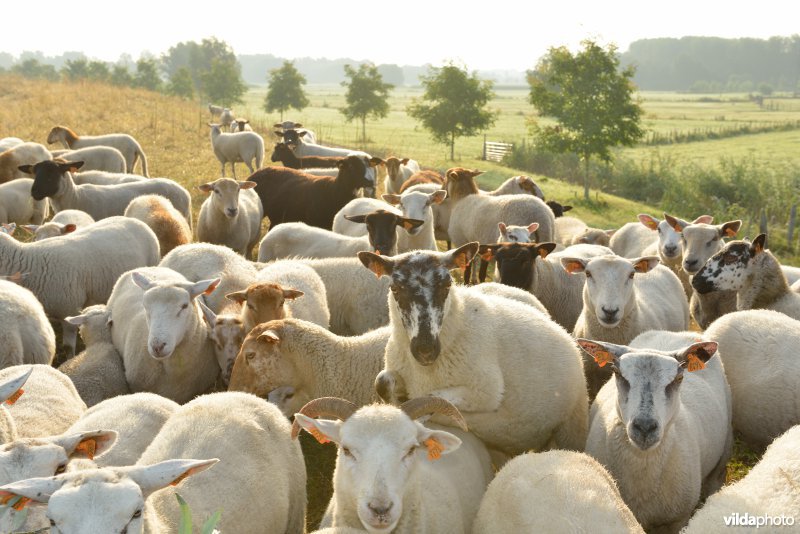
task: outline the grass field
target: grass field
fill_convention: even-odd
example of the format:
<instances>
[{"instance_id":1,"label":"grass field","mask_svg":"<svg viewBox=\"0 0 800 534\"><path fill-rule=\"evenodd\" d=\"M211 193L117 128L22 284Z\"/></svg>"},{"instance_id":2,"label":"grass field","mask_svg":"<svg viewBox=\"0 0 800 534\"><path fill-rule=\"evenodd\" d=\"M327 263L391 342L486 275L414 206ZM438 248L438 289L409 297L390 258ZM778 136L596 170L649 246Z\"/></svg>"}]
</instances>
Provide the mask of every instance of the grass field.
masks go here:
<instances>
[{"instance_id":1,"label":"grass field","mask_svg":"<svg viewBox=\"0 0 800 534\"><path fill-rule=\"evenodd\" d=\"M195 219L204 195L192 187L219 177L219 165L211 151L207 123L210 118L203 105L144 91L85 83L51 84L6 76L0 86L0 137L14 136L43 143L51 127L58 124L69 126L79 134L97 134L123 130L139 139L148 156L151 175L171 177L191 190ZM416 158L424 165L441 169L457 165L485 170L479 181L487 189L522 171L480 161L482 138L460 139L456 143L457 162L447 161L447 147L432 143L427 136L403 111L412 98L420 95L419 89L401 89L392 96L390 117L367 123L367 131L370 141L365 148L379 155L394 154ZM710 122L784 121L800 119L800 100L776 100L773 111L760 110L753 103L737 101L707 102L682 95L644 94L647 128L668 130L672 128L691 129ZM783 132L654 148L640 147L620 151L621 157L644 158L653 150L674 153L681 158L695 158L707 165L716 165L718 158L748 155L763 160L765 165L797 165L799 132ZM551 178L535 176L547 196L575 206L574 214L593 226L606 228L619 227L640 212L660 213L658 208L594 191L590 202L582 201L579 187ZM290 112L285 118L302 122L330 143L358 147L356 125L345 123L337 108L343 104L342 87L313 87L309 90L312 106L300 113ZM309 525L315 525L324 511L330 492L330 473L333 464L334 448L320 446L303 437L309 474ZM497 123L487 134L489 139L519 142L526 137L526 120L532 113L524 90L500 90L491 107L502 110ZM238 115L248 117L270 146L272 125L278 116L267 117L261 109L264 89L254 89L247 95L245 104L236 108ZM758 455L738 443L729 468L729 482L738 479L757 461ZM239 164L240 177L246 176L246 169Z\"/></svg>"}]
</instances>

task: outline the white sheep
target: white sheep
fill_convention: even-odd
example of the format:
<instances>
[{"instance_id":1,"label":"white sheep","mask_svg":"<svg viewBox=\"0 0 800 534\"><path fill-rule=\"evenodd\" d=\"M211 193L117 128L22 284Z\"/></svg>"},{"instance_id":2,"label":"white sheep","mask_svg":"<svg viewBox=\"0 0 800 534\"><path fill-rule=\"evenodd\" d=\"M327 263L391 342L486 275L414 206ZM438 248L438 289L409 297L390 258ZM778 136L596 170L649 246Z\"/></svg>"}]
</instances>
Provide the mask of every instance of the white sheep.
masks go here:
<instances>
[{"instance_id":1,"label":"white sheep","mask_svg":"<svg viewBox=\"0 0 800 534\"><path fill-rule=\"evenodd\" d=\"M247 181L238 181L227 178L221 178L215 181L197 186L199 190L210 194L201 206L197 224L198 241L226 245L248 258L253 248L259 241L261 221L263 217L263 208L259 195L252 189L258 184Z\"/></svg>"},{"instance_id":2,"label":"white sheep","mask_svg":"<svg viewBox=\"0 0 800 534\"><path fill-rule=\"evenodd\" d=\"M143 150L138 142L132 136L122 133L117 133L95 136L79 136L69 128L62 126L56 126L51 129L47 139L48 144L60 142L65 149L75 150L92 146L109 146L115 148L121 152L125 160L127 173L133 173L134 167L138 159L141 158L142 175L149 176L147 168L147 159Z\"/></svg>"},{"instance_id":3,"label":"white sheep","mask_svg":"<svg viewBox=\"0 0 800 534\"><path fill-rule=\"evenodd\" d=\"M249 125L250 120L238 118L230 121L230 132L232 133L248 131L253 131L253 128Z\"/></svg>"},{"instance_id":4,"label":"white sheep","mask_svg":"<svg viewBox=\"0 0 800 534\"><path fill-rule=\"evenodd\" d=\"M574 236L571 245L582 244L593 244L603 246L610 247L610 239L616 231L612 229L605 230L597 228L590 228L592 227L586 229L583 233Z\"/></svg>"},{"instance_id":5,"label":"white sheep","mask_svg":"<svg viewBox=\"0 0 800 534\"><path fill-rule=\"evenodd\" d=\"M684 532L688 534L702 534L729 531L726 527L749 526L748 531L788 532L797 528L797 512L800 508L800 424L788 430L771 444L761 459L748 473L743 479L725 487L707 499L702 508L695 513Z\"/></svg>"},{"instance_id":6,"label":"white sheep","mask_svg":"<svg viewBox=\"0 0 800 534\"><path fill-rule=\"evenodd\" d=\"M606 247L584 244L571 246L559 253L551 253L555 247L554 243L500 243L492 245L481 245L480 252L485 262L496 260L495 281L531 292L545 307L553 319L567 330L572 331L583 308L583 293L584 281L581 277L571 276L561 267L561 258L569 256L581 258L585 260L600 256L612 255L611 250Z\"/></svg>"},{"instance_id":7,"label":"white sheep","mask_svg":"<svg viewBox=\"0 0 800 534\"><path fill-rule=\"evenodd\" d=\"M384 200L391 204L399 207L403 216L409 219L422 220L423 224L419 227L408 229L398 229L398 252L405 252L413 250L438 250L435 237L433 207L442 203L447 198L447 191L439 190L429 193L409 190L400 195L383 195Z\"/></svg>"},{"instance_id":8,"label":"white sheep","mask_svg":"<svg viewBox=\"0 0 800 534\"><path fill-rule=\"evenodd\" d=\"M209 390L215 383L219 370L206 325L196 299L199 295L212 292L219 283L219 279L191 282L179 273L163 267L149 267L126 272L119 278L107 303L113 321L112 340L114 345L122 356L126 379L132 392L150 391L179 402L186 402L195 396Z\"/></svg>"},{"instance_id":9,"label":"white sheep","mask_svg":"<svg viewBox=\"0 0 800 534\"><path fill-rule=\"evenodd\" d=\"M36 143L26 142L0 153L0 183L8 182L17 178L29 177L22 171L18 167L25 165L33 165L41 161L53 159L50 153L43 145Z\"/></svg>"},{"instance_id":10,"label":"white sheep","mask_svg":"<svg viewBox=\"0 0 800 534\"><path fill-rule=\"evenodd\" d=\"M622 534L645 534L620 495L615 481L597 461L584 453L555 450L541 453L529 453L515 457L502 468L490 484L483 498L472 529L473 534L489 534L501 532L596 532Z\"/></svg>"},{"instance_id":11,"label":"white sheep","mask_svg":"<svg viewBox=\"0 0 800 534\"><path fill-rule=\"evenodd\" d=\"M540 187L528 176L521 175L507 179L498 187L495 190L483 193L493 196L520 194L525 194L532 195L542 200L546 199Z\"/></svg>"},{"instance_id":12,"label":"white sheep","mask_svg":"<svg viewBox=\"0 0 800 534\"><path fill-rule=\"evenodd\" d=\"M159 194L169 199L177 210L191 223L191 197L187 190L173 180L160 178L110 185L76 184L71 173L80 168L80 162L72 163L47 160L36 164L20 167L27 173L35 175L31 195L36 201L48 197L55 213L66 209L78 209L86 212L96 220L123 214L128 205L135 197L147 194Z\"/></svg>"},{"instance_id":13,"label":"white sheep","mask_svg":"<svg viewBox=\"0 0 800 534\"><path fill-rule=\"evenodd\" d=\"M225 108L209 103L208 102L207 106L212 118L217 117L219 117L223 112Z\"/></svg>"},{"instance_id":14,"label":"white sheep","mask_svg":"<svg viewBox=\"0 0 800 534\"><path fill-rule=\"evenodd\" d=\"M61 534L83 534L89 532L177 532L181 515L175 492L179 493L190 505L193 524L199 525L219 509L223 511L219 527L222 531L247 533L267 530L282 533L299 533L303 531L305 518L305 468L299 444L291 441L289 424L276 408L265 401L244 393L218 393L200 397L181 407L171 416L135 466L106 468L61 474L55 477L32 479L4 486L0 491L5 495L26 495L38 502L47 503L47 515ZM210 427L226 439L207 439ZM214 469L206 474L200 473L215 464ZM175 490L156 491L176 485ZM269 475L254 477L255 472Z\"/></svg>"},{"instance_id":15,"label":"white sheep","mask_svg":"<svg viewBox=\"0 0 800 534\"><path fill-rule=\"evenodd\" d=\"M244 391L265 398L272 392L280 388L289 388L280 405L281 411L289 418L311 399L328 396L346 397L359 406L379 400L374 389L375 378L382 368L384 352L390 333L389 327L384 327L356 336L348 337L338 336L315 324L291 318L261 323L249 332L233 367L229 389L233 391Z\"/></svg>"},{"instance_id":16,"label":"white sheep","mask_svg":"<svg viewBox=\"0 0 800 534\"><path fill-rule=\"evenodd\" d=\"M177 247L162 259L159 266L174 270L193 282L215 278L220 278L221 282L215 291L209 295L204 295L203 300L215 313L219 313L231 302L225 298L227 294L244 289L257 281L258 267L229 248L224 246L205 243L191 243Z\"/></svg>"},{"instance_id":17,"label":"white sheep","mask_svg":"<svg viewBox=\"0 0 800 534\"><path fill-rule=\"evenodd\" d=\"M498 227L500 234L498 241L498 243L505 242L511 242L526 243L531 242L532 235L538 227L538 223L532 223L526 226L524 225L507 225L503 222L499 222Z\"/></svg>"},{"instance_id":18,"label":"white sheep","mask_svg":"<svg viewBox=\"0 0 800 534\"><path fill-rule=\"evenodd\" d=\"M191 226L182 213L178 211L166 197L154 194L150 194L136 197L130 201L123 215L142 221L152 230L158 239L160 252L162 257L178 246L192 242L192 235Z\"/></svg>"},{"instance_id":19,"label":"white sheep","mask_svg":"<svg viewBox=\"0 0 800 534\"><path fill-rule=\"evenodd\" d=\"M554 222L554 242L566 247L572 244L587 232L589 228L587 224L581 220L575 217L557 217Z\"/></svg>"},{"instance_id":20,"label":"white sheep","mask_svg":"<svg viewBox=\"0 0 800 534\"><path fill-rule=\"evenodd\" d=\"M208 124L211 128L211 141L213 152L221 164L221 176L225 178L225 164L230 162L234 179L236 178L235 167L235 162L244 162L249 169L251 174L261 168L264 157L264 140L259 134L252 132L222 133L219 124Z\"/></svg>"},{"instance_id":21,"label":"white sheep","mask_svg":"<svg viewBox=\"0 0 800 534\"><path fill-rule=\"evenodd\" d=\"M99 467L134 465L170 417L180 407L176 402L152 393L141 392L130 394L122 394L103 401L88 409L66 432L67 434L99 429L115 431L118 436L115 446L97 458L94 463Z\"/></svg>"},{"instance_id":22,"label":"white sheep","mask_svg":"<svg viewBox=\"0 0 800 534\"><path fill-rule=\"evenodd\" d=\"M733 441L731 425L731 396L720 359L712 358L718 348L714 341L698 341L696 332L648 332L629 346L578 339L578 343L599 365L612 367L615 377L603 386L591 407L591 421L585 451L606 467L619 485L620 494L644 529L676 532L685 525L698 503L724 483L727 463L731 453Z\"/></svg>"},{"instance_id":23,"label":"white sheep","mask_svg":"<svg viewBox=\"0 0 800 534\"><path fill-rule=\"evenodd\" d=\"M499 283L487 282L468 287L467 289L486 295L501 297L522 303L532 307L548 318L552 318L543 304L534 295L527 291L511 286Z\"/></svg>"},{"instance_id":24,"label":"white sheep","mask_svg":"<svg viewBox=\"0 0 800 534\"><path fill-rule=\"evenodd\" d=\"M234 121L235 117L231 109L226 107L227 108L223 108L220 114L220 124L224 127L229 127L232 122Z\"/></svg>"},{"instance_id":25,"label":"white sheep","mask_svg":"<svg viewBox=\"0 0 800 534\"><path fill-rule=\"evenodd\" d=\"M83 228L95 222L93 218L88 214L80 210L67 209L56 213L48 222L38 225L24 225L24 228L34 233L34 241L39 241L50 238L64 235L73 232L79 228Z\"/></svg>"},{"instance_id":26,"label":"white sheep","mask_svg":"<svg viewBox=\"0 0 800 534\"><path fill-rule=\"evenodd\" d=\"M614 232L609 241L609 247L618 255L625 258L636 258L644 255L644 251L658 239L652 228L641 219L646 215L641 213L639 222L630 222L625 224Z\"/></svg>"},{"instance_id":27,"label":"white sheep","mask_svg":"<svg viewBox=\"0 0 800 534\"><path fill-rule=\"evenodd\" d=\"M16 440L18 436L16 425L14 419L6 405L13 405L25 391L21 389L33 371L33 367L26 369L19 369L16 375L4 377L0 383L0 445Z\"/></svg>"},{"instance_id":28,"label":"white sheep","mask_svg":"<svg viewBox=\"0 0 800 534\"><path fill-rule=\"evenodd\" d=\"M55 334L42 306L31 291L11 281L0 280L0 368L23 364L51 364L55 354Z\"/></svg>"},{"instance_id":29,"label":"white sheep","mask_svg":"<svg viewBox=\"0 0 800 534\"><path fill-rule=\"evenodd\" d=\"M29 223L36 225L41 225L48 213L48 199L34 200L31 196L31 188L33 184L33 180L29 178L18 178L0 185L0 223L8 223L12 222L20 226Z\"/></svg>"},{"instance_id":30,"label":"white sheep","mask_svg":"<svg viewBox=\"0 0 800 534\"><path fill-rule=\"evenodd\" d=\"M119 150L110 146L90 146L75 150L63 150L51 151L53 158L59 158L69 162L83 161L81 172L92 171L101 171L111 173L126 173L127 167L125 158Z\"/></svg>"},{"instance_id":31,"label":"white sheep","mask_svg":"<svg viewBox=\"0 0 800 534\"><path fill-rule=\"evenodd\" d=\"M91 407L109 398L130 393L121 356L112 343L110 312L105 305L101 304L88 307L82 311L81 315L65 318L68 323L79 327L79 331L86 347L84 351L60 365L58 369L71 379L84 402Z\"/></svg>"},{"instance_id":32,"label":"white sheep","mask_svg":"<svg viewBox=\"0 0 800 534\"><path fill-rule=\"evenodd\" d=\"M0 138L0 153L4 152L14 147L24 143L22 139L15 137L7 137L3 138Z\"/></svg>"},{"instance_id":33,"label":"white sheep","mask_svg":"<svg viewBox=\"0 0 800 534\"><path fill-rule=\"evenodd\" d=\"M29 243L20 243L7 234L0 235L0 274L27 273L21 284L32 291L40 301L49 316L62 321L62 344L74 355L77 328L63 320L67 317L76 315L85 307L106 302L118 277L127 270L156 264L159 258L158 243L152 231L140 221L124 217L112 217L95 223L83 229L66 235L59 239L52 239Z\"/></svg>"},{"instance_id":34,"label":"white sheep","mask_svg":"<svg viewBox=\"0 0 800 534\"><path fill-rule=\"evenodd\" d=\"M509 455L552 446L577 450L582 448L586 433L587 417L587 399L580 354L568 333L543 314L531 312L530 306L504 298L486 295L452 284L449 269L465 267L477 251L478 243L470 243L447 253L419 251L388 258L367 252L358 253L361 261L377 275L390 278L392 294L388 299L392 334L386 348L384 369L376 382L376 389L383 400L396 400L403 396L397 391L404 389L409 397L436 395L449 401L463 411L472 431L491 448ZM540 406L535 410L527 409L530 405Z\"/></svg>"},{"instance_id":35,"label":"white sheep","mask_svg":"<svg viewBox=\"0 0 800 534\"><path fill-rule=\"evenodd\" d=\"M95 185L114 185L124 183L147 181L150 178L139 175L123 173L116 173L101 171L86 171L84 172L77 172L73 174L73 180L76 185L92 184ZM76 169L79 171L82 169Z\"/></svg>"},{"instance_id":36,"label":"white sheep","mask_svg":"<svg viewBox=\"0 0 800 534\"><path fill-rule=\"evenodd\" d=\"M293 260L280 260L266 265L258 271L257 281L278 284L285 287L301 291L304 296L300 299L293 299L285 304L288 316L312 322L326 329L330 327L330 314L325 284L315 270L301 261Z\"/></svg>"},{"instance_id":37,"label":"white sheep","mask_svg":"<svg viewBox=\"0 0 800 534\"><path fill-rule=\"evenodd\" d=\"M392 156L387 158L384 162L387 171L387 175L384 181L384 189L386 194L399 194L401 186L407 180L415 173L420 171L420 167L418 162L412 159L406 158L399 158Z\"/></svg>"},{"instance_id":38,"label":"white sheep","mask_svg":"<svg viewBox=\"0 0 800 534\"><path fill-rule=\"evenodd\" d=\"M332 527L366 528L371 532L391 532L399 534L426 532L468 533L479 504L492 473L487 449L473 436L467 432L463 417L453 405L436 398L415 399L399 407L375 404L358 408L351 402L336 398L322 398L307 404L295 417L295 422L323 442L332 441L339 447L333 478L334 491L329 507ZM416 419L434 413L451 418L460 428L425 426ZM342 420L336 421L312 418L320 416L333 416Z\"/></svg>"},{"instance_id":39,"label":"white sheep","mask_svg":"<svg viewBox=\"0 0 800 534\"><path fill-rule=\"evenodd\" d=\"M736 310L769 309L781 312L795 319L800 319L800 294L791 290L778 261L766 247L766 234L760 234L751 243L748 239L728 242L721 250L711 257L692 279L692 285L698 293L703 294L721 290L734 291L736 295Z\"/></svg>"},{"instance_id":40,"label":"white sheep","mask_svg":"<svg viewBox=\"0 0 800 534\"><path fill-rule=\"evenodd\" d=\"M800 400L796 394L796 386L800 380L800 361L797 357L797 348L800 344L800 322L781 313L769 310L749 310L729 313L713 322L706 331L705 336L718 342L722 359L733 396L733 426L747 443L761 449L782 433L794 425L800 424Z\"/></svg>"},{"instance_id":41,"label":"white sheep","mask_svg":"<svg viewBox=\"0 0 800 534\"><path fill-rule=\"evenodd\" d=\"M611 255L588 259L563 255L560 259L565 270L574 275L583 272L585 280L583 292L583 308L573 330L574 337L583 337L611 343L628 344L638 335L648 330L685 331L689 325L689 310L680 281L670 269L659 265L659 258L654 256L632 259ZM596 366L591 360L584 358L584 366L591 399L610 376L610 371Z\"/></svg>"}]
</instances>

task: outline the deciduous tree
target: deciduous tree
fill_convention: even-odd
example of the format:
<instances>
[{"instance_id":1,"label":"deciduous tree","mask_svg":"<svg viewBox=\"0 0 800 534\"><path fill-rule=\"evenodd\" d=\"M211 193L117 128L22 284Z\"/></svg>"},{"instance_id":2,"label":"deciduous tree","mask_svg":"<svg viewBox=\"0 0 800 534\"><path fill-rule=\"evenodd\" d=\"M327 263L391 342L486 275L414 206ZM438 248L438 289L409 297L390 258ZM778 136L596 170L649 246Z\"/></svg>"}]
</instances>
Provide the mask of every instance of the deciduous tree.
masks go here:
<instances>
[{"instance_id":1,"label":"deciduous tree","mask_svg":"<svg viewBox=\"0 0 800 534\"><path fill-rule=\"evenodd\" d=\"M309 100L303 89L307 79L294 67L294 63L290 61L284 61L282 67L270 70L268 78L268 88L264 104L264 109L268 114L279 110L281 122L283 121L283 113L292 107L300 111L309 105Z\"/></svg>"},{"instance_id":2,"label":"deciduous tree","mask_svg":"<svg viewBox=\"0 0 800 534\"><path fill-rule=\"evenodd\" d=\"M346 97L346 107L339 109L349 121L360 119L362 126L362 140L366 142L365 124L367 116L376 119L386 117L389 111L388 97L393 85L383 82L383 78L376 66L370 63L360 64L358 71L348 64L344 66L345 76L349 79L342 82L343 86L347 88Z\"/></svg>"}]
</instances>

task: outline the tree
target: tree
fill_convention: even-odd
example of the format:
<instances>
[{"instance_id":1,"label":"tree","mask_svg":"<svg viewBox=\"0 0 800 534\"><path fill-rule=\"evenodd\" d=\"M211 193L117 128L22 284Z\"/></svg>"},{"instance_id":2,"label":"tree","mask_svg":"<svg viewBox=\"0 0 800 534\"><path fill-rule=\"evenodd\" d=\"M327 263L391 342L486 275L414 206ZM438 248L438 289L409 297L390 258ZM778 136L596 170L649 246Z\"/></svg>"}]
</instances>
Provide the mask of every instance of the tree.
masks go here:
<instances>
[{"instance_id":1,"label":"tree","mask_svg":"<svg viewBox=\"0 0 800 534\"><path fill-rule=\"evenodd\" d=\"M268 80L268 88L263 109L268 113L279 111L281 123L285 112L292 107L300 111L309 105L309 100L302 87L306 82L306 78L294 67L294 63L290 61L284 61L282 67L270 70Z\"/></svg>"},{"instance_id":2,"label":"tree","mask_svg":"<svg viewBox=\"0 0 800 534\"><path fill-rule=\"evenodd\" d=\"M216 59L212 62L210 70L204 73L201 78L202 83L205 93L211 101L226 107L231 107L234 103L238 103L242 102L241 96L247 91L247 87L242 80L239 63Z\"/></svg>"},{"instance_id":3,"label":"tree","mask_svg":"<svg viewBox=\"0 0 800 534\"><path fill-rule=\"evenodd\" d=\"M494 124L497 113L485 108L494 95L491 81L479 79L474 71L470 76L466 69L452 64L439 68L430 68L427 75L421 77L421 83L425 90L421 102L415 98L407 109L410 116L422 122L423 126L429 131L435 141L450 146L450 159L454 161L454 144L457 137L472 136Z\"/></svg>"},{"instance_id":4,"label":"tree","mask_svg":"<svg viewBox=\"0 0 800 534\"><path fill-rule=\"evenodd\" d=\"M53 65L41 64L37 59L29 58L16 64L11 68L11 72L17 73L27 78L44 79L51 81L57 81L59 77L58 73Z\"/></svg>"},{"instance_id":5,"label":"tree","mask_svg":"<svg viewBox=\"0 0 800 534\"><path fill-rule=\"evenodd\" d=\"M75 81L85 79L88 77L88 63L86 59L82 58L81 59L71 60L67 60L64 66L61 70L62 75L69 81Z\"/></svg>"},{"instance_id":6,"label":"tree","mask_svg":"<svg viewBox=\"0 0 800 534\"><path fill-rule=\"evenodd\" d=\"M225 93L223 88L226 83L231 83L233 87L227 98L232 102L238 102L240 97L246 90L241 74L241 69L232 48L225 42L213 37L203 40L199 43L192 41L181 42L170 48L168 52L162 55L161 60L162 70L170 80L182 68L188 69L196 92L212 97L211 93L217 94ZM229 80L215 79L208 74L215 68L220 72L226 71L233 77ZM206 86L206 81L215 86L211 90Z\"/></svg>"},{"instance_id":7,"label":"tree","mask_svg":"<svg viewBox=\"0 0 800 534\"><path fill-rule=\"evenodd\" d=\"M162 87L163 83L159 75L156 59L147 57L141 57L136 64L136 73L133 82L133 86L155 91L159 91Z\"/></svg>"},{"instance_id":8,"label":"tree","mask_svg":"<svg viewBox=\"0 0 800 534\"><path fill-rule=\"evenodd\" d=\"M631 146L645 134L640 125L642 109L632 96L635 88L631 80L634 74L634 67L630 66L620 71L618 56L614 44L604 49L591 40L585 40L581 51L573 55L566 47L551 48L539 63L534 71L528 71L528 82L530 86L530 101L541 115L555 118L558 125L541 125L535 121L533 125L533 133L542 147L558 153L575 153L581 158L585 166L584 185L584 197L589 200L589 162L593 155L608 163L611 159L610 148L617 145Z\"/></svg>"},{"instance_id":9,"label":"tree","mask_svg":"<svg viewBox=\"0 0 800 534\"><path fill-rule=\"evenodd\" d=\"M342 82L343 87L347 87L346 98L346 107L339 109L349 122L360 118L362 126L362 140L366 142L365 124L367 116L376 119L386 117L389 111L388 97L390 89L394 88L393 84L384 83L383 79L376 66L370 63L364 63L356 70L348 64L344 65L345 76L350 79Z\"/></svg>"},{"instance_id":10,"label":"tree","mask_svg":"<svg viewBox=\"0 0 800 534\"><path fill-rule=\"evenodd\" d=\"M120 64L116 64L113 68L110 78L111 84L118 86L133 86L133 77L128 69L127 65Z\"/></svg>"},{"instance_id":11,"label":"tree","mask_svg":"<svg viewBox=\"0 0 800 534\"><path fill-rule=\"evenodd\" d=\"M93 60L88 63L87 68L87 77L93 81L107 82L110 77L110 71L107 64L105 62Z\"/></svg>"},{"instance_id":12,"label":"tree","mask_svg":"<svg viewBox=\"0 0 800 534\"><path fill-rule=\"evenodd\" d=\"M171 77L167 88L167 92L172 95L187 99L193 98L194 94L194 85L188 69L184 67L179 69Z\"/></svg>"}]
</instances>

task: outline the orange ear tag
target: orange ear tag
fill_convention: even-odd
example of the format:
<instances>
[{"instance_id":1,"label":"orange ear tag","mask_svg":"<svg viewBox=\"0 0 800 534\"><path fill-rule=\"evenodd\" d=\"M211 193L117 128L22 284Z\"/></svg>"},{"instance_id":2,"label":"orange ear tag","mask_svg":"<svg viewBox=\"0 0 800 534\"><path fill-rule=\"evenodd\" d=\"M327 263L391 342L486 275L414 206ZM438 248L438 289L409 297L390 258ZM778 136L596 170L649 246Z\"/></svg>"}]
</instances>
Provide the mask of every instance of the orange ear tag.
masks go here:
<instances>
[{"instance_id":1,"label":"orange ear tag","mask_svg":"<svg viewBox=\"0 0 800 534\"><path fill-rule=\"evenodd\" d=\"M89 459L92 460L95 454L96 448L96 440L90 439L82 442L76 447L75 452L84 452Z\"/></svg>"},{"instance_id":2,"label":"orange ear tag","mask_svg":"<svg viewBox=\"0 0 800 534\"><path fill-rule=\"evenodd\" d=\"M325 444L330 442L330 440L316 428L312 427L309 431L310 434L321 444Z\"/></svg>"},{"instance_id":3,"label":"orange ear tag","mask_svg":"<svg viewBox=\"0 0 800 534\"><path fill-rule=\"evenodd\" d=\"M604 367L605 365L613 362L613 358L610 352L606 351L598 351L594 353L594 358L596 362L600 367Z\"/></svg>"},{"instance_id":4,"label":"orange ear tag","mask_svg":"<svg viewBox=\"0 0 800 534\"><path fill-rule=\"evenodd\" d=\"M14 504L13 503L12 507L14 510L19 511L23 510L25 507L32 499L26 497L20 496L19 500Z\"/></svg>"},{"instance_id":5,"label":"orange ear tag","mask_svg":"<svg viewBox=\"0 0 800 534\"><path fill-rule=\"evenodd\" d=\"M428 451L428 460L438 460L441 456L442 452L444 448L440 442L434 438L430 438L424 441L424 443Z\"/></svg>"},{"instance_id":6,"label":"orange ear tag","mask_svg":"<svg viewBox=\"0 0 800 534\"><path fill-rule=\"evenodd\" d=\"M13 405L21 396L24 392L24 391L21 387L19 390L12 395L6 399L5 403L9 405Z\"/></svg>"},{"instance_id":7,"label":"orange ear tag","mask_svg":"<svg viewBox=\"0 0 800 534\"><path fill-rule=\"evenodd\" d=\"M19 496L13 493L7 493L1 497L0 498L0 505L6 506L11 500Z\"/></svg>"},{"instance_id":8,"label":"orange ear tag","mask_svg":"<svg viewBox=\"0 0 800 534\"><path fill-rule=\"evenodd\" d=\"M690 354L688 357L687 370L690 372L701 370L705 368L705 363L696 356Z\"/></svg>"}]
</instances>

